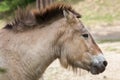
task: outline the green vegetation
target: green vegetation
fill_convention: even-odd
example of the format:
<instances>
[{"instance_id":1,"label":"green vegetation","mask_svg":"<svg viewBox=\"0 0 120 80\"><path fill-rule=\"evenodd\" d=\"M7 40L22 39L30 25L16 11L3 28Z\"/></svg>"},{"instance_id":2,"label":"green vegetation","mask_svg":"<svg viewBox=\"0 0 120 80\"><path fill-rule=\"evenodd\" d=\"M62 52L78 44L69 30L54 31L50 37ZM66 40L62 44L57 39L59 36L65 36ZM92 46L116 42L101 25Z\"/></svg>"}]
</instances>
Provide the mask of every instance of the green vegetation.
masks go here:
<instances>
[{"instance_id":1,"label":"green vegetation","mask_svg":"<svg viewBox=\"0 0 120 80\"><path fill-rule=\"evenodd\" d=\"M6 71L6 69L0 68L0 74L3 73L7 72Z\"/></svg>"},{"instance_id":2,"label":"green vegetation","mask_svg":"<svg viewBox=\"0 0 120 80\"><path fill-rule=\"evenodd\" d=\"M114 39L116 40L109 39L111 40L105 39L107 40L97 40L97 44L98 42L99 44L109 42L109 43L120 42L120 39Z\"/></svg>"},{"instance_id":3,"label":"green vegetation","mask_svg":"<svg viewBox=\"0 0 120 80\"><path fill-rule=\"evenodd\" d=\"M112 40L111 39L107 40L97 40L97 43L100 45L102 46L100 46L103 51L112 52L116 53L120 53L120 46L119 48L120 43L120 39L116 40Z\"/></svg>"},{"instance_id":4,"label":"green vegetation","mask_svg":"<svg viewBox=\"0 0 120 80\"><path fill-rule=\"evenodd\" d=\"M63 0L61 1L65 1L65 2L73 4L73 5L77 12L78 11L82 16L82 18L81 18L85 25L105 25L103 24L107 25L110 25L118 23L120 23L119 20L120 22L120 0L116 0L112 1L108 0ZM8 11L7 12L7 14L3 14L1 16L1 13L0 14L0 19L1 17L2 16L3 19L5 15L9 15L9 11L15 12L12 10L15 10L17 7L18 6L24 7L29 3L35 2L35 0L3 0L0 4L0 12L4 12ZM60 1L62 0L57 0Z\"/></svg>"},{"instance_id":5,"label":"green vegetation","mask_svg":"<svg viewBox=\"0 0 120 80\"><path fill-rule=\"evenodd\" d=\"M34 0L5 0L1 2L0 5L0 12L3 12L15 10L18 6L23 7L24 7L29 3L36 1Z\"/></svg>"},{"instance_id":6,"label":"green vegetation","mask_svg":"<svg viewBox=\"0 0 120 80\"><path fill-rule=\"evenodd\" d=\"M83 22L88 25L100 25L104 24L107 25L105 24L111 25L115 23L116 22L120 21L120 0L116 0L112 1L108 0L83 0L81 1L75 0L75 4L73 4L76 10L80 12L82 15L83 16L82 19Z\"/></svg>"},{"instance_id":7,"label":"green vegetation","mask_svg":"<svg viewBox=\"0 0 120 80\"><path fill-rule=\"evenodd\" d=\"M117 51L119 49L112 47L108 47L104 49L107 51Z\"/></svg>"}]
</instances>

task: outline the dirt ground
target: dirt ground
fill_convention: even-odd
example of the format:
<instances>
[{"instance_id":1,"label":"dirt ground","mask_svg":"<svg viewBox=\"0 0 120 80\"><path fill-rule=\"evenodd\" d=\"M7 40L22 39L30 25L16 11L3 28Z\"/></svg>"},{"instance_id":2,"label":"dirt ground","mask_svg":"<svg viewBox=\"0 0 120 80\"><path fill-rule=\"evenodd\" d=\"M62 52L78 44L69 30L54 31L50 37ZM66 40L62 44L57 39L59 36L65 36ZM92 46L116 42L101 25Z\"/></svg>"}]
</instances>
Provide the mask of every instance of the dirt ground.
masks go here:
<instances>
[{"instance_id":1,"label":"dirt ground","mask_svg":"<svg viewBox=\"0 0 120 80\"><path fill-rule=\"evenodd\" d=\"M108 65L105 71L105 72L102 73L98 75L92 75L92 74L87 72L87 71L80 70L80 73L78 74L76 74L69 70L67 70L61 67L58 60L55 61L49 66L44 75L44 79L47 80L120 80L120 40L119 42L120 36L120 27L118 26L114 26L116 27L108 27L100 28L102 27L93 28L89 29L91 33L92 33L95 38L96 39L101 40L108 39L106 40L111 40L111 39L115 41L111 41L99 43L99 45L103 51L106 59L107 59L108 63ZM101 31L103 32L100 32Z\"/></svg>"}]
</instances>

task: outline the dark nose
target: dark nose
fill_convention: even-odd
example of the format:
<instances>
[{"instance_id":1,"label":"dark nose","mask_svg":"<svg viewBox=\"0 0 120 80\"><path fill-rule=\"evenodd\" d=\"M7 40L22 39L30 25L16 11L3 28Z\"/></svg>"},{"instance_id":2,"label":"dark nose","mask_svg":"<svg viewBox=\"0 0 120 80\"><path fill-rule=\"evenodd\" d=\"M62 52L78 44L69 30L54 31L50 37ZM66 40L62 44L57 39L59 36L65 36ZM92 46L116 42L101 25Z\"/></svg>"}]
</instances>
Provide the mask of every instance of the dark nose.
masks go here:
<instances>
[{"instance_id":1,"label":"dark nose","mask_svg":"<svg viewBox=\"0 0 120 80\"><path fill-rule=\"evenodd\" d=\"M101 61L97 63L95 63L93 62L91 67L91 71L93 74L97 74L102 73L105 69L108 63L106 62L108 61Z\"/></svg>"},{"instance_id":2,"label":"dark nose","mask_svg":"<svg viewBox=\"0 0 120 80\"><path fill-rule=\"evenodd\" d=\"M103 65L106 67L108 63L106 62L108 61L103 61Z\"/></svg>"},{"instance_id":3,"label":"dark nose","mask_svg":"<svg viewBox=\"0 0 120 80\"><path fill-rule=\"evenodd\" d=\"M106 67L108 63L106 62L108 61L101 61L98 63L94 63L93 61L93 67Z\"/></svg>"}]
</instances>

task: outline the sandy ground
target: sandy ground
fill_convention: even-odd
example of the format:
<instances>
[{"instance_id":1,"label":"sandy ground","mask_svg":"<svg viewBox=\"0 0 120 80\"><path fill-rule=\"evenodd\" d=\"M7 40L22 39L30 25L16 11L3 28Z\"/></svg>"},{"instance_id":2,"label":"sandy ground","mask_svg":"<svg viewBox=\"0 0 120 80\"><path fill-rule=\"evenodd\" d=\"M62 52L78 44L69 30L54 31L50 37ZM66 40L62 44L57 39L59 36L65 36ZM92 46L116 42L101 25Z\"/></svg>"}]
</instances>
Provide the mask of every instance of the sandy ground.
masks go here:
<instances>
[{"instance_id":1,"label":"sandy ground","mask_svg":"<svg viewBox=\"0 0 120 80\"><path fill-rule=\"evenodd\" d=\"M44 79L47 80L120 80L120 41L116 41L118 42L111 42L99 43L99 45L103 51L106 59L107 59L108 63L108 65L105 71L105 72L102 73L98 75L92 75L92 74L87 72L87 71L80 70L80 73L78 74L76 74L69 70L67 70L61 67L58 60L55 61L49 66L44 75ZM117 26L112 28L108 27L104 28L106 29L97 28L99 27L92 29L90 29L91 33L93 34L96 39L103 39L101 40L105 39L109 40L113 39L116 40L120 39L120 27ZM102 32L99 31L102 30Z\"/></svg>"}]
</instances>

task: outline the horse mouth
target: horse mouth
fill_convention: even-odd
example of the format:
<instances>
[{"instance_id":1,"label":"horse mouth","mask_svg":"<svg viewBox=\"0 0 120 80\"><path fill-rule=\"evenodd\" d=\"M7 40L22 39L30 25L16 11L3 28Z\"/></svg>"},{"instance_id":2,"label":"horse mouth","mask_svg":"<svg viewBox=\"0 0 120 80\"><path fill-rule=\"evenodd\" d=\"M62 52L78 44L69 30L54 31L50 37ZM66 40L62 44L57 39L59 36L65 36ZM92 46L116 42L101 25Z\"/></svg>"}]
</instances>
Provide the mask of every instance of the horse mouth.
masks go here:
<instances>
[{"instance_id":1,"label":"horse mouth","mask_svg":"<svg viewBox=\"0 0 120 80\"><path fill-rule=\"evenodd\" d=\"M98 63L94 63L87 65L89 64L82 64L82 65L78 63L73 65L79 68L81 68L89 72L94 75L100 74L101 73L105 71L107 64L107 62L104 62L104 64L100 62Z\"/></svg>"},{"instance_id":2,"label":"horse mouth","mask_svg":"<svg viewBox=\"0 0 120 80\"><path fill-rule=\"evenodd\" d=\"M100 67L95 67L97 66L93 67L95 66L91 67L91 69L89 71L94 75L99 74L105 71L105 67L104 66Z\"/></svg>"},{"instance_id":3,"label":"horse mouth","mask_svg":"<svg viewBox=\"0 0 120 80\"><path fill-rule=\"evenodd\" d=\"M82 67L81 68L85 70L86 70L92 74L95 75L99 74L105 71L106 67L107 66L101 65L102 66L98 65L96 66L94 65L90 65L88 66L84 67L86 66Z\"/></svg>"}]
</instances>

